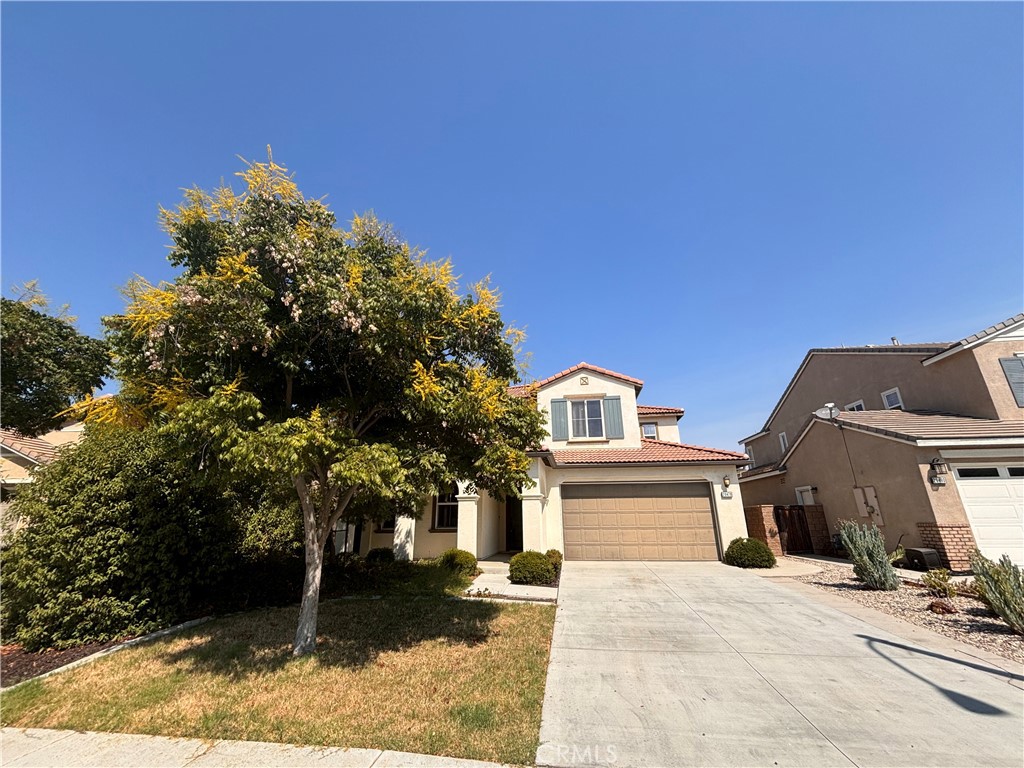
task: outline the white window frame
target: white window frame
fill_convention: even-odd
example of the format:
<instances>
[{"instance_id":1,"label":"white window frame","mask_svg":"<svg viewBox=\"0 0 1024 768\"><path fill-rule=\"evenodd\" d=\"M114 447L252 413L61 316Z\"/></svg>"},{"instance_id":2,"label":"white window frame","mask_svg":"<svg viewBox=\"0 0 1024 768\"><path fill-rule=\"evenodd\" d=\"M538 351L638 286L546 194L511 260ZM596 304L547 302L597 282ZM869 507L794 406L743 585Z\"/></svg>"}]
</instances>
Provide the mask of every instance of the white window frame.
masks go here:
<instances>
[{"instance_id":1,"label":"white window frame","mask_svg":"<svg viewBox=\"0 0 1024 768\"><path fill-rule=\"evenodd\" d=\"M751 467L756 466L756 462L754 456L752 444L745 445L745 451L749 459Z\"/></svg>"},{"instance_id":2,"label":"white window frame","mask_svg":"<svg viewBox=\"0 0 1024 768\"><path fill-rule=\"evenodd\" d=\"M865 404L863 398L849 403L845 406L845 410L849 412L854 411L862 411L866 410Z\"/></svg>"},{"instance_id":3,"label":"white window frame","mask_svg":"<svg viewBox=\"0 0 1024 768\"><path fill-rule=\"evenodd\" d=\"M814 496L814 486L801 486L795 488L796 497L798 505L806 505L802 498L802 493L809 493L811 497L811 501L809 505L815 505L817 502Z\"/></svg>"},{"instance_id":4,"label":"white window frame","mask_svg":"<svg viewBox=\"0 0 1024 768\"><path fill-rule=\"evenodd\" d=\"M568 415L570 439L607 439L604 423L604 415L603 408L604 402L603 398L586 397L588 398L576 398L568 400ZM600 415L601 435L590 435L590 422L592 417L589 416L589 403L596 402L598 405ZM578 403L584 404L584 414L585 434L577 434L576 429L576 421L573 414L573 406Z\"/></svg>"},{"instance_id":5,"label":"white window frame","mask_svg":"<svg viewBox=\"0 0 1024 768\"><path fill-rule=\"evenodd\" d=\"M646 439L658 439L658 426L656 422L645 422L641 424L642 436ZM648 435L647 430L648 426L653 428L653 435Z\"/></svg>"},{"instance_id":6,"label":"white window frame","mask_svg":"<svg viewBox=\"0 0 1024 768\"><path fill-rule=\"evenodd\" d=\"M453 486L449 493L441 494L434 497L432 528L433 531L457 531L458 527L458 488ZM454 509L455 522L455 526L440 526L439 523L440 512L443 507L448 514Z\"/></svg>"},{"instance_id":7,"label":"white window frame","mask_svg":"<svg viewBox=\"0 0 1024 768\"><path fill-rule=\"evenodd\" d=\"M905 406L898 386L880 393L883 405L886 410L905 410ZM889 406L887 399L887 395L895 394L898 401L898 406Z\"/></svg>"},{"instance_id":8,"label":"white window frame","mask_svg":"<svg viewBox=\"0 0 1024 768\"><path fill-rule=\"evenodd\" d=\"M789 447L789 443L787 433L784 431L779 434L779 443L783 454L787 451Z\"/></svg>"}]
</instances>

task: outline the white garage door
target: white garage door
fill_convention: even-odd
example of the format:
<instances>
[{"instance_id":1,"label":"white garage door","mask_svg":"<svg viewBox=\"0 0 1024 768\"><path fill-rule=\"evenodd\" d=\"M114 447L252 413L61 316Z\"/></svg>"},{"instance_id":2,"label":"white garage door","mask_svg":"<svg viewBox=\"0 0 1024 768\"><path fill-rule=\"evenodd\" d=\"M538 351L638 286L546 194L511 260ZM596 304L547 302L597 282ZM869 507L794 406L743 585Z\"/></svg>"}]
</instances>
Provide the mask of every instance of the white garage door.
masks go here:
<instances>
[{"instance_id":1,"label":"white garage door","mask_svg":"<svg viewBox=\"0 0 1024 768\"><path fill-rule=\"evenodd\" d=\"M982 554L994 560L1007 553L1015 563L1024 565L1024 465L991 465L959 466L955 468L956 482L978 547Z\"/></svg>"}]
</instances>

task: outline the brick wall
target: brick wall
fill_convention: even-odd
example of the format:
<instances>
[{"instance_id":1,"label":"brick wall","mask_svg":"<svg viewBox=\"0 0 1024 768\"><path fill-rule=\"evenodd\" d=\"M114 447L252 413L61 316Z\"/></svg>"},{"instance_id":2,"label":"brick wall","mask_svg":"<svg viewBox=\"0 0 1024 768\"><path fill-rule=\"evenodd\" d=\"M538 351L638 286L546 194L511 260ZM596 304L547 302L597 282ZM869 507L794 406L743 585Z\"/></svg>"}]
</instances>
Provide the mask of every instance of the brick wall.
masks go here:
<instances>
[{"instance_id":1,"label":"brick wall","mask_svg":"<svg viewBox=\"0 0 1024 768\"><path fill-rule=\"evenodd\" d=\"M970 556L976 545L970 526L965 524L945 524L941 525L933 522L918 522L917 524L923 547L936 549L945 567L953 571L970 571Z\"/></svg>"},{"instance_id":2,"label":"brick wall","mask_svg":"<svg viewBox=\"0 0 1024 768\"><path fill-rule=\"evenodd\" d=\"M774 519L774 505L760 505L743 508L747 524L748 536L765 542L777 557L783 556L779 535Z\"/></svg>"}]
</instances>

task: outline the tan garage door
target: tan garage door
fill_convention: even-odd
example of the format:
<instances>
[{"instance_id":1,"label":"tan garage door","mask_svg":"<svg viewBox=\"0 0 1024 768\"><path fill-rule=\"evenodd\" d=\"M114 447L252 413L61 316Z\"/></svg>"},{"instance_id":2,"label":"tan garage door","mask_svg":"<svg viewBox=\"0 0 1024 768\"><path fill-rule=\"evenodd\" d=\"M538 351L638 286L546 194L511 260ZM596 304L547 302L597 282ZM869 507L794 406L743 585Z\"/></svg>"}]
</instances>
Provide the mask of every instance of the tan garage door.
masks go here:
<instances>
[{"instance_id":1,"label":"tan garage door","mask_svg":"<svg viewBox=\"0 0 1024 768\"><path fill-rule=\"evenodd\" d=\"M562 502L566 560L718 560L709 487L703 483L667 483L659 484L562 485Z\"/></svg>"}]
</instances>

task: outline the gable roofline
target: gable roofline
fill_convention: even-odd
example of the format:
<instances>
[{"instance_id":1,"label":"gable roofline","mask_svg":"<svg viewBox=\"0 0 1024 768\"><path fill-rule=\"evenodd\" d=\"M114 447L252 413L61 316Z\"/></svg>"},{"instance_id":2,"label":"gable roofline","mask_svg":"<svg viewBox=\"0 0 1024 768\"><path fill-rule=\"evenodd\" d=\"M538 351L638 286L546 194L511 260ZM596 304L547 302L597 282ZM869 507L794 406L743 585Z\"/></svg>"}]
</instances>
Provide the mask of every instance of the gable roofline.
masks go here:
<instances>
[{"instance_id":1,"label":"gable roofline","mask_svg":"<svg viewBox=\"0 0 1024 768\"><path fill-rule=\"evenodd\" d=\"M638 416L673 416L678 421L683 417L685 410L681 408L637 404L637 408Z\"/></svg>"},{"instance_id":2,"label":"gable roofline","mask_svg":"<svg viewBox=\"0 0 1024 768\"><path fill-rule=\"evenodd\" d=\"M988 327L957 342L923 360L922 365L926 366L960 352L977 346L1006 331L1024 325L1024 312Z\"/></svg>"},{"instance_id":3,"label":"gable roofline","mask_svg":"<svg viewBox=\"0 0 1024 768\"><path fill-rule=\"evenodd\" d=\"M0 446L25 459L37 465L51 461L56 455L58 448L51 444L39 438L31 438L25 437L11 430L0 429Z\"/></svg>"},{"instance_id":4,"label":"gable roofline","mask_svg":"<svg viewBox=\"0 0 1024 768\"><path fill-rule=\"evenodd\" d=\"M639 379L607 369L584 362L581 363L564 370L538 382L534 385L539 389L543 388L557 381L573 374L577 372L585 370L622 381L633 385L637 394L642 389L644 382Z\"/></svg>"},{"instance_id":5,"label":"gable roofline","mask_svg":"<svg viewBox=\"0 0 1024 768\"><path fill-rule=\"evenodd\" d=\"M910 354L917 355L934 353L949 347L949 342L938 342L909 345L887 345L847 347L813 348L809 350L759 432L740 441L741 444L770 433L770 424L785 402L806 367L815 355L885 354Z\"/></svg>"}]
</instances>

